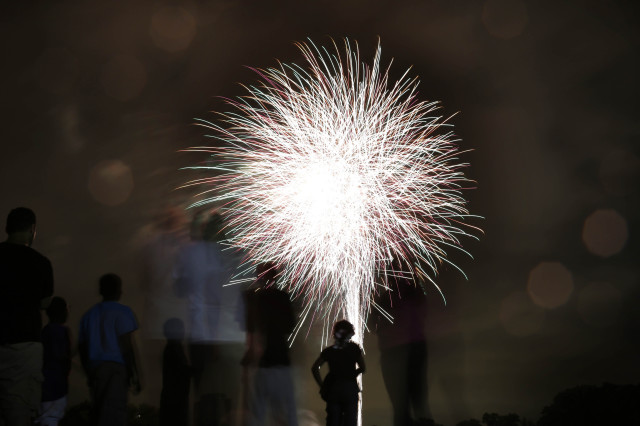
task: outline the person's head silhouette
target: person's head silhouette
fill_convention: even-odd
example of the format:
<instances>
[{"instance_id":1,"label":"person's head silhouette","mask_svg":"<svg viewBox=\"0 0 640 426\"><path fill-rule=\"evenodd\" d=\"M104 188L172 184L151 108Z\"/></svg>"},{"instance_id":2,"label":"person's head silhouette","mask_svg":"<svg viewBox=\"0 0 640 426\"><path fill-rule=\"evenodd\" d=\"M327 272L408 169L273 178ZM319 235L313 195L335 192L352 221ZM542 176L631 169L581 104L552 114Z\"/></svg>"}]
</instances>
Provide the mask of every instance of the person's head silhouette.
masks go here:
<instances>
[{"instance_id":1,"label":"person's head silhouette","mask_svg":"<svg viewBox=\"0 0 640 426\"><path fill-rule=\"evenodd\" d=\"M163 326L163 332L166 339L170 341L180 341L184 340L185 333L185 329L184 322L180 319L174 317L166 320Z\"/></svg>"},{"instance_id":2,"label":"person's head silhouette","mask_svg":"<svg viewBox=\"0 0 640 426\"><path fill-rule=\"evenodd\" d=\"M349 321L345 320L340 320L335 323L333 327L333 335L336 341L340 343L344 343L347 342L354 336L355 332L353 325Z\"/></svg>"},{"instance_id":3,"label":"person's head silhouette","mask_svg":"<svg viewBox=\"0 0 640 426\"><path fill-rule=\"evenodd\" d=\"M61 297L53 297L49 305L46 310L46 313L51 323L63 324L67 321L68 315L68 306L65 300Z\"/></svg>"},{"instance_id":4,"label":"person's head silhouette","mask_svg":"<svg viewBox=\"0 0 640 426\"><path fill-rule=\"evenodd\" d=\"M31 209L23 207L19 207L12 210L7 217L5 230L8 235L8 241L13 243L31 246L36 234L36 215Z\"/></svg>"},{"instance_id":5,"label":"person's head silhouette","mask_svg":"<svg viewBox=\"0 0 640 426\"><path fill-rule=\"evenodd\" d=\"M105 301L117 301L120 299L122 292L122 282L121 278L117 274L109 273L102 276L99 281L100 294Z\"/></svg>"}]
</instances>

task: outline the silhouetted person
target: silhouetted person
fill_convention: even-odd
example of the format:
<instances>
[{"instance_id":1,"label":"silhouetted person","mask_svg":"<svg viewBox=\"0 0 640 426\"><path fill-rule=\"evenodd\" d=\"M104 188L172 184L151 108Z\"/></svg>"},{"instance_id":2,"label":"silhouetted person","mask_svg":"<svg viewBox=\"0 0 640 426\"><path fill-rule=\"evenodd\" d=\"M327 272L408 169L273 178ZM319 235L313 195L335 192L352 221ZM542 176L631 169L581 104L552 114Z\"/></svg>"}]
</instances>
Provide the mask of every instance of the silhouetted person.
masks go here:
<instances>
[{"instance_id":1,"label":"silhouetted person","mask_svg":"<svg viewBox=\"0 0 640 426\"><path fill-rule=\"evenodd\" d=\"M81 360L89 381L92 400L91 419L92 424L101 426L126 425L126 409L129 385L135 394L140 392L140 384L134 347L133 333L138 327L133 311L129 307L118 303L122 293L122 283L120 277L114 274L107 274L100 277L99 286L103 301L93 306L81 319L78 341Z\"/></svg>"},{"instance_id":2,"label":"silhouetted person","mask_svg":"<svg viewBox=\"0 0 640 426\"><path fill-rule=\"evenodd\" d=\"M40 310L48 305L49 299L53 292L53 275L50 261L31 247L36 234L36 216L32 210L22 207L14 209L9 213L6 223L7 241L0 243L0 425L22 426L30 425L39 410L41 395L43 352L41 341L42 322Z\"/></svg>"},{"instance_id":3,"label":"silhouetted person","mask_svg":"<svg viewBox=\"0 0 640 426\"><path fill-rule=\"evenodd\" d=\"M381 308L393 316L393 323L384 317L379 320L377 331L382 375L393 409L393 426L409 426L422 423L426 424L431 415L428 404L427 381L427 345L425 327L427 300L420 287L411 280L398 276L389 282L390 290L382 294L378 301Z\"/></svg>"},{"instance_id":4,"label":"silhouetted person","mask_svg":"<svg viewBox=\"0 0 640 426\"><path fill-rule=\"evenodd\" d=\"M176 292L186 298L188 307L187 336L189 340L189 352L193 373L194 395L194 424L199 425L214 426L226 423L236 407L241 375L240 360L242 355L245 336L236 319L237 304L242 301L240 294L240 287L236 285L227 285L237 267L238 261L234 255L221 244L224 239L223 222L221 215L201 212L194 216L191 232L191 243L184 247L179 256L176 264L175 283Z\"/></svg>"},{"instance_id":5,"label":"silhouetted person","mask_svg":"<svg viewBox=\"0 0 640 426\"><path fill-rule=\"evenodd\" d=\"M64 416L67 404L68 384L68 379L71 367L71 337L69 328L65 325L68 315L68 307L66 301L60 297L54 297L46 310L50 322L42 329L42 341L44 353L43 370L44 380L42 388L42 413L38 420L39 424L43 426L57 426L59 422Z\"/></svg>"},{"instance_id":6,"label":"silhouetted person","mask_svg":"<svg viewBox=\"0 0 640 426\"><path fill-rule=\"evenodd\" d=\"M188 425L189 397L191 378L191 369L185 354L183 343L185 335L184 322L177 318L171 318L164 323L164 334L167 340L162 359L162 390L160 402L160 426Z\"/></svg>"},{"instance_id":7,"label":"silhouetted person","mask_svg":"<svg viewBox=\"0 0 640 426\"><path fill-rule=\"evenodd\" d=\"M178 255L187 243L188 227L185 226L181 209L175 208L164 208L154 220L152 233L140 251L140 277L139 282L144 298L144 305L140 319L141 357L145 362L141 367L145 382L145 393L149 399L159 401L162 387L162 352L165 346L165 339L163 329L165 322L171 318L177 318L187 322L187 301L174 293L174 272Z\"/></svg>"},{"instance_id":8,"label":"silhouetted person","mask_svg":"<svg viewBox=\"0 0 640 426\"><path fill-rule=\"evenodd\" d=\"M183 219L179 210L170 208L164 211L156 218L152 235L141 250L141 268L140 287L144 294L144 315L141 319L141 334L144 339L156 339L163 343L165 338L163 328L166 321L171 318L186 320L186 301L175 294L174 281L175 266L180 252L188 242Z\"/></svg>"},{"instance_id":9,"label":"silhouetted person","mask_svg":"<svg viewBox=\"0 0 640 426\"><path fill-rule=\"evenodd\" d=\"M247 350L242 361L246 374L252 376L247 379L248 388L248 425L253 426L267 425L269 416L282 425L297 426L297 415L292 374L291 373L288 339L295 327L295 319L289 295L276 287L278 276L275 264L268 262L256 266L256 288L246 291L247 337Z\"/></svg>"},{"instance_id":10,"label":"silhouetted person","mask_svg":"<svg viewBox=\"0 0 640 426\"><path fill-rule=\"evenodd\" d=\"M360 389L356 378L366 370L362 350L360 346L350 340L354 334L354 328L352 324L344 319L335 323L333 328L334 344L324 349L313 365L311 370L314 378L320 387L321 397L327 402L326 409L327 415L326 422L327 426L356 426L358 418L358 406ZM329 366L329 372L323 380L320 374L320 368L326 362Z\"/></svg>"}]
</instances>

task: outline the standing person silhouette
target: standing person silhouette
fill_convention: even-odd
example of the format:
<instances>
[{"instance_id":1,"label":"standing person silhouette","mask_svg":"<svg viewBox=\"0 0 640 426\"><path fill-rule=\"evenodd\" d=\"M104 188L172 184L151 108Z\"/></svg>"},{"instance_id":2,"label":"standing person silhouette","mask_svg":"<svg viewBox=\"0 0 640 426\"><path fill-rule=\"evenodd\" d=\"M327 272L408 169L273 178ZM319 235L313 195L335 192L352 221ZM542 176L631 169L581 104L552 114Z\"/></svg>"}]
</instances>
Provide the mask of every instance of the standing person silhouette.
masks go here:
<instances>
[{"instance_id":1,"label":"standing person silhouette","mask_svg":"<svg viewBox=\"0 0 640 426\"><path fill-rule=\"evenodd\" d=\"M251 378L246 377L249 418L248 425L253 426L262 426L269 423L268 415L281 425L298 426L293 380L291 371L288 338L295 327L295 319L289 294L277 288L276 284L279 276L276 265L271 262L256 265L256 289L250 289L245 293L246 301L247 350L241 362L245 369L245 374L251 369Z\"/></svg>"},{"instance_id":2,"label":"standing person silhouette","mask_svg":"<svg viewBox=\"0 0 640 426\"><path fill-rule=\"evenodd\" d=\"M36 416L41 402L42 382L43 348L41 342L42 323L40 310L47 306L54 287L52 267L50 261L31 247L36 234L36 217L33 211L27 208L22 207L11 210L6 222L7 241L0 243L0 425L23 426L29 425Z\"/></svg>"},{"instance_id":3,"label":"standing person silhouette","mask_svg":"<svg viewBox=\"0 0 640 426\"><path fill-rule=\"evenodd\" d=\"M366 369L362 350L360 346L350 340L354 333L354 328L352 324L344 319L335 323L333 328L334 344L324 349L312 366L311 370L314 378L320 387L321 396L327 403L326 409L327 415L326 422L327 426L356 426L358 418L358 406L360 389L357 382L358 375L364 373ZM326 361L329 365L329 372L323 380L320 374L320 368Z\"/></svg>"},{"instance_id":4,"label":"standing person silhouette","mask_svg":"<svg viewBox=\"0 0 640 426\"><path fill-rule=\"evenodd\" d=\"M191 229L191 242L182 249L178 256L174 273L174 284L177 294L187 299L188 312L186 324L190 360L192 369L193 393L193 423L198 426L214 426L224 424L233 416L238 404L238 397L242 373L240 363L244 348L245 335L236 319L237 304L242 301L240 296L241 287L236 285L228 285L238 265L238 258L224 247L225 234L223 217L219 214L201 210L194 216Z\"/></svg>"},{"instance_id":5,"label":"standing person silhouette","mask_svg":"<svg viewBox=\"0 0 640 426\"><path fill-rule=\"evenodd\" d=\"M118 275L110 273L102 276L99 281L100 292L104 301L95 305L82 316L78 341L82 364L88 377L92 400L91 424L101 426L114 426L126 424L128 389L130 385L134 393L139 393L141 389L136 360L133 332L139 328L133 312L129 307L119 303L122 292L122 281Z\"/></svg>"},{"instance_id":6,"label":"standing person silhouette","mask_svg":"<svg viewBox=\"0 0 640 426\"><path fill-rule=\"evenodd\" d=\"M174 291L174 271L179 252L187 243L187 229L182 210L176 207L168 207L162 209L153 222L151 234L142 246L136 263L139 267L139 287L144 297L144 303L140 320L141 356L145 360L141 372L145 378L145 395L151 400L159 400L161 396L162 382L162 370L161 355L165 345L164 324L169 318L178 318L185 322L187 318L187 303L185 299L177 296Z\"/></svg>"},{"instance_id":7,"label":"standing person silhouette","mask_svg":"<svg viewBox=\"0 0 640 426\"><path fill-rule=\"evenodd\" d=\"M68 306L64 298L54 296L49 306L46 310L49 322L42 330L42 341L44 353L43 368L44 381L42 387L42 399L41 408L42 413L37 422L42 426L57 426L60 420L64 417L67 404L67 397L69 385L68 379L71 368L72 351L71 346L71 334L69 329L65 324L68 317Z\"/></svg>"}]
</instances>

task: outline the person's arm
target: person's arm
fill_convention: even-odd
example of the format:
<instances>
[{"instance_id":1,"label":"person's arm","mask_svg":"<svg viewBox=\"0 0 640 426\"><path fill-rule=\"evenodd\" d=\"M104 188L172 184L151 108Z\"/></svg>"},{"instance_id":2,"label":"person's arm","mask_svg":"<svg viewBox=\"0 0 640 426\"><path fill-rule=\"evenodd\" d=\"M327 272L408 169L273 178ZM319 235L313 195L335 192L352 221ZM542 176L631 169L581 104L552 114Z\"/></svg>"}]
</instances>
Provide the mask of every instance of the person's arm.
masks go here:
<instances>
[{"instance_id":1,"label":"person's arm","mask_svg":"<svg viewBox=\"0 0 640 426\"><path fill-rule=\"evenodd\" d=\"M320 369L322 365L325 361L321 354L316 360L313 364L311 368L311 371L315 380L320 387L322 387L323 386L323 382L322 378L320 374Z\"/></svg>"},{"instance_id":2,"label":"person's arm","mask_svg":"<svg viewBox=\"0 0 640 426\"><path fill-rule=\"evenodd\" d=\"M356 369L355 373L356 377L361 374L365 373L366 369L366 367L362 350L359 346L358 349L358 357L356 360L357 363L359 368L357 369Z\"/></svg>"},{"instance_id":3,"label":"person's arm","mask_svg":"<svg viewBox=\"0 0 640 426\"><path fill-rule=\"evenodd\" d=\"M140 377L138 371L136 359L136 349L132 331L119 336L120 346L127 371L129 382L133 389L132 390L134 394L140 393L141 389Z\"/></svg>"}]
</instances>

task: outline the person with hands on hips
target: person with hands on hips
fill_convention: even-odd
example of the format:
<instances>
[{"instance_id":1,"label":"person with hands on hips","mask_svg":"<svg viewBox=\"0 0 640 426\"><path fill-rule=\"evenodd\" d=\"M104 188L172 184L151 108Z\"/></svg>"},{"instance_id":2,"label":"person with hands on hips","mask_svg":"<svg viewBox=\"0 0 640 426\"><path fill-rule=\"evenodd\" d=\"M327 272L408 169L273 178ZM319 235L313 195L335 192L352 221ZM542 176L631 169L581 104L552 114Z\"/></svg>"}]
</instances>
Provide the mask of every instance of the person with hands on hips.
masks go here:
<instances>
[{"instance_id":1,"label":"person with hands on hips","mask_svg":"<svg viewBox=\"0 0 640 426\"><path fill-rule=\"evenodd\" d=\"M354 328L352 324L344 319L334 323L333 334L335 340L334 344L324 349L312 366L312 375L320 387L321 398L327 403L326 409L327 415L327 426L356 426L358 417L358 406L360 389L356 378L366 370L362 349L359 345L351 341L354 334ZM320 374L320 368L326 362L329 366L329 371L323 380Z\"/></svg>"}]
</instances>

